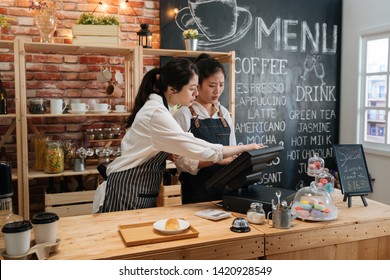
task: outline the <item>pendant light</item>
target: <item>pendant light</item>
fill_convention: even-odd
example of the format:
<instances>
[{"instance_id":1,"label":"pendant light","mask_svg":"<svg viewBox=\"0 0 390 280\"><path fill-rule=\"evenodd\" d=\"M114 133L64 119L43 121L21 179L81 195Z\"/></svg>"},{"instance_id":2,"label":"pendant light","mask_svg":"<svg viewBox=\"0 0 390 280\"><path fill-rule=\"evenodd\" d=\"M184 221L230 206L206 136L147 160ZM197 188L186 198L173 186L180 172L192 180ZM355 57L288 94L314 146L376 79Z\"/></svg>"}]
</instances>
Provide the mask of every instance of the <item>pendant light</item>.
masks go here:
<instances>
[{"instance_id":1,"label":"pendant light","mask_svg":"<svg viewBox=\"0 0 390 280\"><path fill-rule=\"evenodd\" d=\"M149 29L149 24L143 23L140 24L141 29L137 32L138 41L138 45L143 47L144 48L152 48L152 33ZM136 16L139 23L141 22L136 12L130 3L129 0L126 0L125 2L126 6L128 4L131 8Z\"/></svg>"}]
</instances>

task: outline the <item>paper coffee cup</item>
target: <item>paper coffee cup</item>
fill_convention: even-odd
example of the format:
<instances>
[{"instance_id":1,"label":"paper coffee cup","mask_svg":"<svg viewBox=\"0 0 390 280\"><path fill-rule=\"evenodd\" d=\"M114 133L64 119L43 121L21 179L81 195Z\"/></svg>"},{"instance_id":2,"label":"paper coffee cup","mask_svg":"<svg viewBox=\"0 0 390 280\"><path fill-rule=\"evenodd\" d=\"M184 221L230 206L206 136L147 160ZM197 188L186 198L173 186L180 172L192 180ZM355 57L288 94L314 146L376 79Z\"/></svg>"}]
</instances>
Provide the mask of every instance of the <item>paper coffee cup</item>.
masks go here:
<instances>
[{"instance_id":1,"label":"paper coffee cup","mask_svg":"<svg viewBox=\"0 0 390 280\"><path fill-rule=\"evenodd\" d=\"M34 226L34 229L35 243L38 244L47 242L52 243L56 243L57 237L57 222L59 219L58 215L54 213L46 212L41 212L36 214L32 217L31 221Z\"/></svg>"},{"instance_id":2,"label":"paper coffee cup","mask_svg":"<svg viewBox=\"0 0 390 280\"><path fill-rule=\"evenodd\" d=\"M19 221L6 224L3 226L2 231L4 237L6 253L11 256L18 256L26 254L30 248L31 234L32 224L27 219L23 221Z\"/></svg>"}]
</instances>

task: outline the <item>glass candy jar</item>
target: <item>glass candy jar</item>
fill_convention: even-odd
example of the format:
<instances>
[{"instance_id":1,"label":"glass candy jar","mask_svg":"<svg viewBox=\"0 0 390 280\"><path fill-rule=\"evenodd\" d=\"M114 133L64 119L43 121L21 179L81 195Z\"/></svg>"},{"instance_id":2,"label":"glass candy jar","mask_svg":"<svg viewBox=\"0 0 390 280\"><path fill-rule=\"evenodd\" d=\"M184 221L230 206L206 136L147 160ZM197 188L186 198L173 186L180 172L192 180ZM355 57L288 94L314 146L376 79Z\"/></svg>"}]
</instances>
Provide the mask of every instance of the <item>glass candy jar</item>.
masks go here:
<instances>
[{"instance_id":1,"label":"glass candy jar","mask_svg":"<svg viewBox=\"0 0 390 280\"><path fill-rule=\"evenodd\" d=\"M309 158L308 163L307 170L307 174L310 176L314 176L314 177L321 173L323 171L325 164L323 158L319 157L318 153L315 153L313 157Z\"/></svg>"},{"instance_id":2,"label":"glass candy jar","mask_svg":"<svg viewBox=\"0 0 390 280\"><path fill-rule=\"evenodd\" d=\"M309 186L305 187L301 187L295 195L292 207L292 215L298 214L298 218L303 220L316 221L324 221L333 220L337 218L338 214L338 209L335 205L331 196L328 192L321 189L317 187L317 183L313 181Z\"/></svg>"},{"instance_id":3,"label":"glass candy jar","mask_svg":"<svg viewBox=\"0 0 390 280\"><path fill-rule=\"evenodd\" d=\"M64 152L62 148L61 142L57 141L48 141L46 144L45 161L44 168L44 172L47 173L60 173L64 171Z\"/></svg>"},{"instance_id":4,"label":"glass candy jar","mask_svg":"<svg viewBox=\"0 0 390 280\"><path fill-rule=\"evenodd\" d=\"M257 224L263 224L265 221L265 210L264 212L262 203L254 202L252 204L251 202L250 208L247 212L247 219L250 223Z\"/></svg>"},{"instance_id":5,"label":"glass candy jar","mask_svg":"<svg viewBox=\"0 0 390 280\"><path fill-rule=\"evenodd\" d=\"M332 193L334 190L335 179L333 175L331 174L327 168L324 168L323 172L320 173L316 178L317 187L326 191L330 193Z\"/></svg>"}]
</instances>

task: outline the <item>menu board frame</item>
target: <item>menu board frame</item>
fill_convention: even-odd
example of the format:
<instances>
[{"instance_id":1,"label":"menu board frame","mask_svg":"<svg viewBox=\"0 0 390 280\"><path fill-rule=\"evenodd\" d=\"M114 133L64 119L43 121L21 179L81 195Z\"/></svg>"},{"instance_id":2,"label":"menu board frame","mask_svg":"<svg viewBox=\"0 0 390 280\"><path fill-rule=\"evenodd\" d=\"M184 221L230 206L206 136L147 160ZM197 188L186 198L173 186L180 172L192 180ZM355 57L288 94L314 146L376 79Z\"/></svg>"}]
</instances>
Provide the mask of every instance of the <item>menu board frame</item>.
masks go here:
<instances>
[{"instance_id":1,"label":"menu board frame","mask_svg":"<svg viewBox=\"0 0 390 280\"><path fill-rule=\"evenodd\" d=\"M344 194L344 202L348 197L348 206L351 207L351 196L361 196L364 205L367 206L367 203L364 197L369 193L373 192L371 181L364 152L363 145L359 144L339 144L333 146L334 151L339 174L339 179L342 193Z\"/></svg>"}]
</instances>

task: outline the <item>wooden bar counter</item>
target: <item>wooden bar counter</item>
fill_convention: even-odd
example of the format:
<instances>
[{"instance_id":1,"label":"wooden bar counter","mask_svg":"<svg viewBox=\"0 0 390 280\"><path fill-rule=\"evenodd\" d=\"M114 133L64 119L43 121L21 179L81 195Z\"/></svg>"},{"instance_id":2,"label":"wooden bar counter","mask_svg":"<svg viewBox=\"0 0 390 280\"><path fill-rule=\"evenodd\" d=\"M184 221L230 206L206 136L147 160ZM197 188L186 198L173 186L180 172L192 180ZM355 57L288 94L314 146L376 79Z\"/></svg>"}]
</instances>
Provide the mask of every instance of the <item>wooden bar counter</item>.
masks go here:
<instances>
[{"instance_id":1,"label":"wooden bar counter","mask_svg":"<svg viewBox=\"0 0 390 280\"><path fill-rule=\"evenodd\" d=\"M279 260L284 259L310 259L329 260L342 259L346 260L361 259L369 260L382 259L390 260L390 206L374 201L367 199L368 207L364 206L360 197L353 197L352 207L348 208L347 202L343 202L343 197L338 189L332 196L339 211L337 220L322 222L314 222L294 220L290 229L276 229L266 225L257 225L253 227L263 232L265 236L265 255L264 259Z\"/></svg>"},{"instance_id":2,"label":"wooden bar counter","mask_svg":"<svg viewBox=\"0 0 390 280\"><path fill-rule=\"evenodd\" d=\"M234 217L218 221L212 221L194 216L195 212L211 208L218 208L213 204L208 202L197 204L161 207L138 210L68 217L60 218L58 222L58 236L61 240L59 250L55 253L50 255L49 259L70 259L74 260L85 259L257 259L264 256L264 242L263 233L253 228L249 233L236 233L229 230ZM182 218L188 221L199 233L198 237L144 245L126 247L118 230L118 225L136 224L156 221L168 218Z\"/></svg>"}]
</instances>

